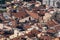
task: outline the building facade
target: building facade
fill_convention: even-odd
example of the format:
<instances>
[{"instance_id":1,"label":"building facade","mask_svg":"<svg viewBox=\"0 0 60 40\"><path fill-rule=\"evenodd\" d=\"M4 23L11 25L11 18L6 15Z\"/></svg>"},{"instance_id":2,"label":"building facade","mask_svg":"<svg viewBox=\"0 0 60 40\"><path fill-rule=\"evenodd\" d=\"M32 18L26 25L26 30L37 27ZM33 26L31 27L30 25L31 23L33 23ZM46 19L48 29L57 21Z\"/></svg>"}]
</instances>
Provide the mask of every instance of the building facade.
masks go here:
<instances>
[{"instance_id":1,"label":"building facade","mask_svg":"<svg viewBox=\"0 0 60 40\"><path fill-rule=\"evenodd\" d=\"M43 0L43 4L45 4L49 6L57 7L57 4L56 3L60 0Z\"/></svg>"}]
</instances>

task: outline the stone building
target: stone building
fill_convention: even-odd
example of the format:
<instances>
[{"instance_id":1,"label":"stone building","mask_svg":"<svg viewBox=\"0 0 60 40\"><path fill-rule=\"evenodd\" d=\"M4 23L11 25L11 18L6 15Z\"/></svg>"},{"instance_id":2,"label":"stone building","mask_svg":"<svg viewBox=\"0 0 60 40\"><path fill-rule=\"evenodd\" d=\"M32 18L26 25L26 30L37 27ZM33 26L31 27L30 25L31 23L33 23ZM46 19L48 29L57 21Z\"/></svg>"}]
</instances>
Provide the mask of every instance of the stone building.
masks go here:
<instances>
[{"instance_id":1,"label":"stone building","mask_svg":"<svg viewBox=\"0 0 60 40\"><path fill-rule=\"evenodd\" d=\"M57 2L60 1L60 0L43 0L43 4L47 4L49 6L57 7Z\"/></svg>"}]
</instances>

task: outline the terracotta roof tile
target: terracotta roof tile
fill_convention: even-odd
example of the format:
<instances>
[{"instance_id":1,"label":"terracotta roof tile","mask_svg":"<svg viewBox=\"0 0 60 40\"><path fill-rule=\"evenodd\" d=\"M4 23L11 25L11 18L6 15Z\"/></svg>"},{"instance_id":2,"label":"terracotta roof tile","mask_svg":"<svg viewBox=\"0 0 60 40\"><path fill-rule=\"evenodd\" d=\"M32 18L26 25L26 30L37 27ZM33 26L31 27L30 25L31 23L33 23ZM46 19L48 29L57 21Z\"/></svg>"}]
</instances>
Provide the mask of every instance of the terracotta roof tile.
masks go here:
<instances>
[{"instance_id":1,"label":"terracotta roof tile","mask_svg":"<svg viewBox=\"0 0 60 40\"><path fill-rule=\"evenodd\" d=\"M31 12L27 10L25 11L32 17L36 19L40 18L39 17L38 14L34 13L35 12Z\"/></svg>"},{"instance_id":2,"label":"terracotta roof tile","mask_svg":"<svg viewBox=\"0 0 60 40\"><path fill-rule=\"evenodd\" d=\"M46 40L51 40L53 39L49 36L44 36L43 39Z\"/></svg>"},{"instance_id":3,"label":"terracotta roof tile","mask_svg":"<svg viewBox=\"0 0 60 40\"><path fill-rule=\"evenodd\" d=\"M32 27L30 25L26 25L25 27L24 25L24 29L28 29Z\"/></svg>"},{"instance_id":4,"label":"terracotta roof tile","mask_svg":"<svg viewBox=\"0 0 60 40\"><path fill-rule=\"evenodd\" d=\"M48 30L47 31L47 32L54 33L57 31L55 30L50 29Z\"/></svg>"},{"instance_id":5,"label":"terracotta roof tile","mask_svg":"<svg viewBox=\"0 0 60 40\"><path fill-rule=\"evenodd\" d=\"M60 25L56 26L55 28L57 31L60 30Z\"/></svg>"},{"instance_id":6,"label":"terracotta roof tile","mask_svg":"<svg viewBox=\"0 0 60 40\"><path fill-rule=\"evenodd\" d=\"M18 18L20 18L25 17L26 13L23 11L21 11L17 13L13 13L13 17L14 16Z\"/></svg>"},{"instance_id":7,"label":"terracotta roof tile","mask_svg":"<svg viewBox=\"0 0 60 40\"><path fill-rule=\"evenodd\" d=\"M48 21L47 24L50 28L51 27L55 25L58 25L53 21Z\"/></svg>"}]
</instances>

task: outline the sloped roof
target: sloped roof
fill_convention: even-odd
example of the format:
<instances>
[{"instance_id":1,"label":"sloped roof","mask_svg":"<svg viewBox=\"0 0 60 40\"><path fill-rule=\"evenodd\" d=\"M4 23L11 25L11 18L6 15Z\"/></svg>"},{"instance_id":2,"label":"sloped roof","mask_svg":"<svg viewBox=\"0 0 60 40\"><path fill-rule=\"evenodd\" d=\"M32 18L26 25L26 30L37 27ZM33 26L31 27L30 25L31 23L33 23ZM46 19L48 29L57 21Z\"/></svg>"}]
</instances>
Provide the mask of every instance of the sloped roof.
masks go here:
<instances>
[{"instance_id":1,"label":"sloped roof","mask_svg":"<svg viewBox=\"0 0 60 40\"><path fill-rule=\"evenodd\" d=\"M40 18L39 17L37 13L31 12L27 10L25 11L32 17L36 19Z\"/></svg>"},{"instance_id":2,"label":"sloped roof","mask_svg":"<svg viewBox=\"0 0 60 40\"><path fill-rule=\"evenodd\" d=\"M17 13L13 13L14 16L18 18L18 17L21 18L21 17L26 15L26 13L22 11L21 11Z\"/></svg>"}]
</instances>

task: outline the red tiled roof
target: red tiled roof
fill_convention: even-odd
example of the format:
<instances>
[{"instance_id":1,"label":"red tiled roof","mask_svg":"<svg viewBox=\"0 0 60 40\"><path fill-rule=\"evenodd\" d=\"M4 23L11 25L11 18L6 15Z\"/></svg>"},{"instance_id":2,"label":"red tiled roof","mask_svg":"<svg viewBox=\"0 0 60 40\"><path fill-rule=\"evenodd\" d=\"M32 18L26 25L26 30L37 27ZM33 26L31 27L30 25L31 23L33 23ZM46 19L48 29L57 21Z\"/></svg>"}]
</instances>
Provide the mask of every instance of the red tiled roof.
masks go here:
<instances>
[{"instance_id":1,"label":"red tiled roof","mask_svg":"<svg viewBox=\"0 0 60 40\"><path fill-rule=\"evenodd\" d=\"M49 36L41 36L41 39L46 40L51 40L53 39Z\"/></svg>"},{"instance_id":2,"label":"red tiled roof","mask_svg":"<svg viewBox=\"0 0 60 40\"><path fill-rule=\"evenodd\" d=\"M41 33L37 30L34 29L30 32L33 34L38 34Z\"/></svg>"},{"instance_id":3,"label":"red tiled roof","mask_svg":"<svg viewBox=\"0 0 60 40\"><path fill-rule=\"evenodd\" d=\"M5 37L1 36L0 35L0 39Z\"/></svg>"},{"instance_id":4,"label":"red tiled roof","mask_svg":"<svg viewBox=\"0 0 60 40\"><path fill-rule=\"evenodd\" d=\"M47 32L54 33L57 31L55 30L50 29L48 30L47 31Z\"/></svg>"},{"instance_id":5,"label":"red tiled roof","mask_svg":"<svg viewBox=\"0 0 60 40\"><path fill-rule=\"evenodd\" d=\"M0 34L3 34L4 33L3 30L0 30Z\"/></svg>"},{"instance_id":6,"label":"red tiled roof","mask_svg":"<svg viewBox=\"0 0 60 40\"><path fill-rule=\"evenodd\" d=\"M9 21L5 20L7 21L4 20L3 24L7 26L9 27L15 28L17 25L15 20L10 20L11 23L12 21L12 25L10 26L8 24ZM8 25L6 25L6 24L7 24Z\"/></svg>"},{"instance_id":7,"label":"red tiled roof","mask_svg":"<svg viewBox=\"0 0 60 40\"><path fill-rule=\"evenodd\" d=\"M24 29L28 29L32 27L30 25L26 25L25 27L24 25Z\"/></svg>"},{"instance_id":8,"label":"red tiled roof","mask_svg":"<svg viewBox=\"0 0 60 40\"><path fill-rule=\"evenodd\" d=\"M55 27L55 31L56 29L57 31L60 30L60 25L59 25Z\"/></svg>"},{"instance_id":9,"label":"red tiled roof","mask_svg":"<svg viewBox=\"0 0 60 40\"><path fill-rule=\"evenodd\" d=\"M13 13L14 16L18 18L20 18L25 17L26 13L24 11L20 11L17 13Z\"/></svg>"},{"instance_id":10,"label":"red tiled roof","mask_svg":"<svg viewBox=\"0 0 60 40\"><path fill-rule=\"evenodd\" d=\"M25 11L32 17L36 19L40 18L39 17L37 13L31 12L27 10Z\"/></svg>"},{"instance_id":11,"label":"red tiled roof","mask_svg":"<svg viewBox=\"0 0 60 40\"><path fill-rule=\"evenodd\" d=\"M51 27L55 25L58 25L53 21L48 21L47 24L50 28Z\"/></svg>"},{"instance_id":12,"label":"red tiled roof","mask_svg":"<svg viewBox=\"0 0 60 40\"><path fill-rule=\"evenodd\" d=\"M12 27L16 27L17 25L15 20L10 21L12 22Z\"/></svg>"}]
</instances>

